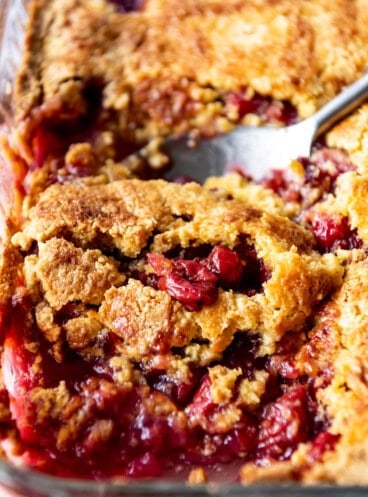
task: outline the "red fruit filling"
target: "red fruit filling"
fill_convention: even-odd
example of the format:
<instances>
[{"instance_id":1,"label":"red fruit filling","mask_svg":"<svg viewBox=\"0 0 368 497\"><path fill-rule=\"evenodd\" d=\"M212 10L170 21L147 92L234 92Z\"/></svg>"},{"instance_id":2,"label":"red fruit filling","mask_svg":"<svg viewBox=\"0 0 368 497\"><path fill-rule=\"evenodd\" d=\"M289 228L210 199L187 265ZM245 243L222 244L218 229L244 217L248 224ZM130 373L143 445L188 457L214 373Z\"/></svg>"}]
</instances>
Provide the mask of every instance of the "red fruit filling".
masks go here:
<instances>
[{"instance_id":1,"label":"red fruit filling","mask_svg":"<svg viewBox=\"0 0 368 497\"><path fill-rule=\"evenodd\" d=\"M322 252L332 252L338 249L346 249L361 248L363 244L357 233L357 230L351 228L347 217L334 215L314 214L311 220L311 229L315 236L318 249Z\"/></svg>"},{"instance_id":2,"label":"red fruit filling","mask_svg":"<svg viewBox=\"0 0 368 497\"><path fill-rule=\"evenodd\" d=\"M189 402L193 395L193 393L204 373L204 369L194 369L190 371L189 376L185 381L181 381L175 378L170 377L168 374L161 372L155 372L147 374L145 376L149 385L154 389L164 394L177 405L184 405Z\"/></svg>"},{"instance_id":3,"label":"red fruit filling","mask_svg":"<svg viewBox=\"0 0 368 497\"><path fill-rule=\"evenodd\" d=\"M265 358L257 357L257 354L259 346L259 338L257 334L243 333L237 333L234 337L232 342L225 351L222 359L221 364L229 368L240 368L242 372L242 377L253 380L256 369L264 369L265 362Z\"/></svg>"},{"instance_id":4,"label":"red fruit filling","mask_svg":"<svg viewBox=\"0 0 368 497\"><path fill-rule=\"evenodd\" d=\"M31 456L30 465L35 468L40 462L37 455L40 445L46 453L42 465L45 470L61 476L77 475L81 477L107 477L119 474L136 478L158 475L162 470L163 462L168 452L174 457L179 448L183 449L187 439L186 428L178 417L175 409L164 395L147 387L138 385L134 388L119 387L113 382L108 365L108 356L101 360L85 360L75 354L67 353L62 363L53 358L50 347L37 332L24 327L19 319L20 313L18 308L18 316L11 324L5 339L3 361L4 380L9 393L11 410L21 437L24 449ZM63 386L63 395L67 395L67 402L53 394L53 389ZM167 410L160 414L150 406L167 406ZM50 409L50 403L55 402L54 409ZM75 430L69 431L75 422Z\"/></svg>"},{"instance_id":5,"label":"red fruit filling","mask_svg":"<svg viewBox=\"0 0 368 497\"><path fill-rule=\"evenodd\" d=\"M312 153L312 158L298 158L298 161L304 170L304 174L300 177L296 177L290 170L273 170L261 181L262 185L272 190L283 198L287 202L299 202L304 208L309 206L321 199L324 194L333 192L337 178L344 173L355 169L346 152L336 149L331 149L324 147Z\"/></svg>"},{"instance_id":6,"label":"red fruit filling","mask_svg":"<svg viewBox=\"0 0 368 497\"><path fill-rule=\"evenodd\" d=\"M308 401L306 388L302 386L298 386L288 391L275 401L265 406L262 411L260 418L259 437L257 451L257 455L259 459L274 459L281 460L289 458L300 442L305 442L309 439L310 423L310 416L308 412Z\"/></svg>"},{"instance_id":7,"label":"red fruit filling","mask_svg":"<svg viewBox=\"0 0 368 497\"><path fill-rule=\"evenodd\" d=\"M215 403L212 397L211 390L211 383L209 375L205 375L191 402L186 409L190 424L193 429L189 442L188 453L188 457L191 462L198 463L214 464L220 462L227 462L240 455L244 456L248 456L256 446L257 440L257 420L252 414L244 412L231 430L222 433L216 422L216 418L222 415L226 417L226 408L224 405Z\"/></svg>"},{"instance_id":8,"label":"red fruit filling","mask_svg":"<svg viewBox=\"0 0 368 497\"><path fill-rule=\"evenodd\" d=\"M108 361L118 351L118 336L113 340L107 338L108 346L103 356L82 357L66 348L61 361L55 359L50 345L36 329L26 327L24 316L30 312L20 303L14 309L9 319L4 319L5 336L3 360L4 381L9 395L11 411L21 440L20 450L28 466L63 477L102 478L117 476L143 478L169 474L179 465L188 470L193 464L202 464L206 467L239 459L264 463L268 460L283 460L289 458L300 442L312 441L309 457L319 460L324 452L332 449L338 437L328 433L326 421L318 420L312 385L303 384L302 379L283 375L283 368L269 368L270 379L259 407L251 411L242 406L237 421L229 428L223 429L216 421L222 416L227 416L227 407L236 402L239 382L235 384L232 398L226 403L215 402L211 389L211 379L205 368L200 369L192 368L185 381L172 378L167 371L145 372L142 364L134 366L148 381L125 385L115 384ZM263 371L272 358L258 357L259 337L248 332L238 332L217 365L240 369L239 383L242 379L253 380L258 369ZM293 354L301 340L289 337L280 344L279 363L293 364ZM79 315L75 306L66 306L59 312L59 323ZM54 396L55 389L60 389L61 396ZM171 352L180 355L180 349ZM50 401L56 404L50 410Z\"/></svg>"},{"instance_id":9,"label":"red fruit filling","mask_svg":"<svg viewBox=\"0 0 368 497\"><path fill-rule=\"evenodd\" d=\"M147 259L154 272L158 276L158 280L152 280L159 290L164 290L171 296L183 304L188 310L197 311L205 305L212 305L217 299L219 286L226 289L230 288L245 292L251 295L261 290L263 284L270 276L268 271L264 268L263 261L259 260L253 247L243 241L232 250L222 245L216 245L206 257L196 257L192 260L185 258L178 258L170 259L161 254L148 254ZM184 251L184 257L190 256L192 250ZM148 281L147 276L141 276L141 281Z\"/></svg>"},{"instance_id":10,"label":"red fruit filling","mask_svg":"<svg viewBox=\"0 0 368 497\"><path fill-rule=\"evenodd\" d=\"M256 446L257 442L257 419L251 414L244 413L242 417L231 430L225 433L217 433L211 434L201 430L193 430L189 439L185 459L192 464L201 464L211 468L212 465L222 463L228 463L237 459L240 457L244 460L250 459L252 452Z\"/></svg>"},{"instance_id":11,"label":"red fruit filling","mask_svg":"<svg viewBox=\"0 0 368 497\"><path fill-rule=\"evenodd\" d=\"M333 434L327 431L319 433L313 441L312 446L309 452L309 457L315 461L320 461L324 453L333 449L341 435Z\"/></svg>"},{"instance_id":12,"label":"red fruit filling","mask_svg":"<svg viewBox=\"0 0 368 497\"><path fill-rule=\"evenodd\" d=\"M275 100L270 97L263 96L256 93L250 97L247 95L247 91L245 91L228 94L225 99L226 105L231 108L235 108L238 119L242 119L246 114L257 114L265 123L276 123L286 125L291 125L297 121L297 110L288 102Z\"/></svg>"},{"instance_id":13,"label":"red fruit filling","mask_svg":"<svg viewBox=\"0 0 368 497\"><path fill-rule=\"evenodd\" d=\"M149 263L159 277L157 284L158 289L166 291L172 297L180 302L189 310L193 311L200 310L203 305L211 305L216 301L218 293L216 285L218 277L199 262L179 259L171 261L160 254L148 254L147 258Z\"/></svg>"}]
</instances>

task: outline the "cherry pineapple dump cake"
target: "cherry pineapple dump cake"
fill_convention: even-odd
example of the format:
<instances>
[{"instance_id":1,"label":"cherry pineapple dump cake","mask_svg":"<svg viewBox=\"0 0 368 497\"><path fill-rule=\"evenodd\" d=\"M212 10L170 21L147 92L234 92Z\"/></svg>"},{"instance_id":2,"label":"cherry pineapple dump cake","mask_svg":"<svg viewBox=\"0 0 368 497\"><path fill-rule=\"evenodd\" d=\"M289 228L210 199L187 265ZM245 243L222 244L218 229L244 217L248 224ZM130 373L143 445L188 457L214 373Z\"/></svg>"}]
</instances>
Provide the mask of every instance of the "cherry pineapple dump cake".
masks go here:
<instances>
[{"instance_id":1,"label":"cherry pineapple dump cake","mask_svg":"<svg viewBox=\"0 0 368 497\"><path fill-rule=\"evenodd\" d=\"M285 171L273 170L259 182L237 173L198 184L183 177L172 183L162 179L168 161L159 148L164 137L184 133L207 136L225 132L240 123L283 127L305 118L363 73L368 57L364 2L357 0L298 2L191 0L100 1L84 0L32 1L25 50L13 94L14 124L1 139L4 183L0 294L2 335L0 408L2 455L14 463L62 477L140 479L173 476L196 484L211 480L214 473L226 480L231 465L241 482L296 480L302 482L367 483L364 469L368 456L366 362L368 281L366 202L368 188L367 107L363 107L326 135L308 158L296 158ZM125 159L139 149L141 160Z\"/></svg>"}]
</instances>

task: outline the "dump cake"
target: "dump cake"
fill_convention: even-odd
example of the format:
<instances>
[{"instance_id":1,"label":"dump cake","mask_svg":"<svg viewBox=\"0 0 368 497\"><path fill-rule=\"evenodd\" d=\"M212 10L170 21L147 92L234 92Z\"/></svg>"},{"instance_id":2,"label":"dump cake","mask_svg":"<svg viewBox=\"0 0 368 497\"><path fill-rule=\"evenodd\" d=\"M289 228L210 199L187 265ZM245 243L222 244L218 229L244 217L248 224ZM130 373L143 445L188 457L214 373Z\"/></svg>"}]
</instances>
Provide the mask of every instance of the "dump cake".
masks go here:
<instances>
[{"instance_id":1,"label":"dump cake","mask_svg":"<svg viewBox=\"0 0 368 497\"><path fill-rule=\"evenodd\" d=\"M230 476L243 482L294 480L305 482L368 483L363 468L367 461L366 407L367 248L366 197L367 187L367 107L363 107L315 144L311 157L295 158L286 171L272 171L259 182L237 172L221 178L208 178L202 186L184 177L170 183L162 177L166 163L159 146L163 137L183 133L210 135L227 131L240 123L283 126L306 117L364 72L368 59L364 1L274 1L162 0L130 1L84 0L32 1L25 50L13 95L14 122L2 139L3 233L1 271L2 376L0 393L1 446L4 456L15 463L58 476L100 479L173 477L197 483ZM146 161L133 162L125 157L144 146Z\"/></svg>"}]
</instances>

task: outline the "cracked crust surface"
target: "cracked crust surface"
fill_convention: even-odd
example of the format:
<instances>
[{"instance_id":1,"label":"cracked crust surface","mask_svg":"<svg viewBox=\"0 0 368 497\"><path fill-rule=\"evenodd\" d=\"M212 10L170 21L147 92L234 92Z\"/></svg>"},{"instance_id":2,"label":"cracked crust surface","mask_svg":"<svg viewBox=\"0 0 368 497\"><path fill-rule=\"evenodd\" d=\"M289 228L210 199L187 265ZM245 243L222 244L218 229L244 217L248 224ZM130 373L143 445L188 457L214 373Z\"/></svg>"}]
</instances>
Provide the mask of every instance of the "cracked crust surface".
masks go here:
<instances>
[{"instance_id":1,"label":"cracked crust surface","mask_svg":"<svg viewBox=\"0 0 368 497\"><path fill-rule=\"evenodd\" d=\"M272 352L276 341L287 331L299 329L315 305L339 282L341 271L338 260L331 255L320 256L313 251L313 239L308 231L285 218L252 208L240 202L220 200L195 183L182 186L160 180L155 181L127 180L98 186L54 185L45 191L35 206L31 208L23 229L13 237L13 243L26 252L37 243L37 254L26 255L24 266L27 287L32 295L40 295L55 311L68 303L77 302L101 305L99 317L102 323L123 338L128 355L140 360L142 354L155 352L155 343L165 345L161 335L168 329L174 330L169 347L187 346L193 338L209 341L208 352L203 345L203 354L215 357L224 350L238 330L259 330L264 336L263 353ZM193 314L186 311L163 292L147 287L133 280L124 285L126 275L119 273L118 262L121 257L136 258L135 265L147 273L144 252L167 253L174 249L194 246L223 244L231 248L235 247L244 236L254 246L258 256L273 275L264 285L264 292L253 297L221 290L217 302ZM280 290L286 286L290 291L286 294ZM115 258L106 255L116 253Z\"/></svg>"},{"instance_id":2,"label":"cracked crust surface","mask_svg":"<svg viewBox=\"0 0 368 497\"><path fill-rule=\"evenodd\" d=\"M236 92L248 87L261 94L292 102L297 108L301 117L310 115L344 86L354 80L363 72L368 56L365 40L365 32L360 23L363 6L358 1L342 0L332 3L325 0L310 2L283 0L279 2L257 0L222 2L217 1L187 2L147 0L140 12L120 14L107 1L66 0L47 2L47 10L43 0L36 0L33 4L33 24L28 36L28 50L15 97L18 118L23 118L36 106L59 99L66 110L81 115L86 110L86 89L93 80L103 86L102 107L117 114L117 127L139 140L196 127L220 129L222 121L228 119L223 114L221 99L227 92Z\"/></svg>"}]
</instances>

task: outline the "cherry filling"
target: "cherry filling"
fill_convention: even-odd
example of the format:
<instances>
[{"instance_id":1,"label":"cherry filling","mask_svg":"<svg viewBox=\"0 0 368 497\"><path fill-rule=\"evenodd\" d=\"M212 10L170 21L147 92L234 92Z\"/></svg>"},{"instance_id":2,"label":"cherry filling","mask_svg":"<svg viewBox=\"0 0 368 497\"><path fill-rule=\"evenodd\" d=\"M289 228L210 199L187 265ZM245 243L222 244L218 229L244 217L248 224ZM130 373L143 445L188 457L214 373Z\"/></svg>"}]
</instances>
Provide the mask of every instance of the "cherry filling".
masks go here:
<instances>
[{"instance_id":1,"label":"cherry filling","mask_svg":"<svg viewBox=\"0 0 368 497\"><path fill-rule=\"evenodd\" d=\"M102 83L98 81L86 81L81 91L80 99L81 99L80 105L75 108L71 106L66 102L56 99L47 105L43 105L33 111L31 118L27 124L30 143L33 152L34 162L30 168L39 168L43 166L47 160L58 160L62 161L67 150L70 144L82 142L92 137L96 130L100 126L101 114L101 99Z\"/></svg>"},{"instance_id":2,"label":"cherry filling","mask_svg":"<svg viewBox=\"0 0 368 497\"><path fill-rule=\"evenodd\" d=\"M11 411L20 435L28 465L61 476L74 476L94 478L122 475L138 478L158 475L169 462L163 463L169 452L173 458L179 449L183 450L187 440L186 429L169 400L162 394L145 386L121 387L115 384L110 374L107 357L102 360L85 360L68 350L62 363L53 358L49 345L35 329L27 328L21 318L24 314L18 309L17 315L11 322L5 338L3 361L4 381L9 393ZM161 415L154 406L160 406Z\"/></svg>"},{"instance_id":3,"label":"cherry filling","mask_svg":"<svg viewBox=\"0 0 368 497\"><path fill-rule=\"evenodd\" d=\"M263 96L257 93L248 97L246 89L245 91L229 93L224 100L228 108L235 108L238 119L240 120L248 114L257 114L265 123L273 123L285 125L291 125L297 121L297 112L295 107L287 101L279 101L266 96Z\"/></svg>"},{"instance_id":4,"label":"cherry filling","mask_svg":"<svg viewBox=\"0 0 368 497\"><path fill-rule=\"evenodd\" d=\"M228 462L240 456L248 456L256 446L257 442L257 421L256 417L249 413L243 412L239 419L231 429L223 433L219 430L216 420L221 415L227 417L226 409L223 405L215 403L212 398L210 377L207 374L203 379L192 401L187 407L186 412L189 417L192 430L187 451L187 457L190 462L205 464L213 464L221 462Z\"/></svg>"},{"instance_id":5,"label":"cherry filling","mask_svg":"<svg viewBox=\"0 0 368 497\"><path fill-rule=\"evenodd\" d=\"M323 454L327 451L333 450L334 447L338 441L341 436L337 434L333 434L328 431L323 431L317 435L313 441L311 448L308 455L310 458L316 461L321 461Z\"/></svg>"},{"instance_id":6,"label":"cherry filling","mask_svg":"<svg viewBox=\"0 0 368 497\"><path fill-rule=\"evenodd\" d=\"M355 166L351 162L346 152L338 149L331 149L323 147L313 153L311 158L297 158L298 162L302 168L303 174L297 175L288 170L274 170L260 181L262 185L272 190L283 198L287 202L299 202L303 208L308 207L319 200L324 194L333 192L337 178L343 173L354 170Z\"/></svg>"},{"instance_id":7,"label":"cherry filling","mask_svg":"<svg viewBox=\"0 0 368 497\"><path fill-rule=\"evenodd\" d=\"M192 260L185 258L178 258L170 259L161 254L148 254L146 259L159 279L154 282L158 289L166 291L172 297L180 302L189 310L198 311L205 305L212 305L218 298L218 287L243 291L250 295L261 290L263 284L270 276L269 272L264 268L263 261L259 260L253 247L243 241L232 250L222 245L218 245L213 248L207 257L196 257ZM190 255L190 250L184 256ZM140 280L148 281L146 277Z\"/></svg>"},{"instance_id":8,"label":"cherry filling","mask_svg":"<svg viewBox=\"0 0 368 497\"><path fill-rule=\"evenodd\" d=\"M356 229L351 228L347 217L337 215L319 214L314 214L309 216L310 220L311 229L315 236L318 248L322 253L335 251L338 249L345 249L349 250L362 247L363 243L359 237Z\"/></svg>"},{"instance_id":9,"label":"cherry filling","mask_svg":"<svg viewBox=\"0 0 368 497\"><path fill-rule=\"evenodd\" d=\"M265 406L262 410L260 417L259 435L258 439L257 454L258 458L275 459L279 460L288 459L299 443L308 441L309 436L310 424L310 419L307 407L308 401L306 388L303 386L298 386L288 391L273 402Z\"/></svg>"},{"instance_id":10,"label":"cherry filling","mask_svg":"<svg viewBox=\"0 0 368 497\"><path fill-rule=\"evenodd\" d=\"M189 374L185 381L181 381L168 375L166 372L151 372L145 375L148 383L153 389L163 393L176 404L182 406L186 405L191 399L195 390L204 374L204 368L193 368Z\"/></svg>"},{"instance_id":11,"label":"cherry filling","mask_svg":"<svg viewBox=\"0 0 368 497\"><path fill-rule=\"evenodd\" d=\"M276 366L271 357L258 357L260 338L256 333L238 332L220 360L210 366L220 366L240 371L229 400L221 403L213 397L211 375L205 368L192 367L186 382L174 380L167 371L142 373L147 382L116 384L110 371L109 360L118 351L118 344L111 343L104 356L85 358L66 348L61 359L55 360L50 346L37 329L26 324L25 315L29 315L28 307L20 302L13 311L10 319L4 320L5 335L3 361L4 381L10 400L11 411L20 437L19 449L26 465L63 477L106 478L119 475L135 478L153 477L172 472L179 465L189 468L194 464L202 464L206 467L239 459L264 464L268 461L288 459L300 442L311 442L308 458L319 461L325 451L333 448L339 437L328 432L328 422L318 417L313 381L307 381L296 374L287 374L302 340L302 336L287 336L281 341ZM269 371L269 379L258 406L252 409L237 403L240 382L255 380L258 371ZM60 323L79 315L79 309L68 304L57 316ZM226 428L218 420L228 420L229 406L238 408L236 421ZM136 371L143 371L143 367L137 363ZM180 349L171 352L180 355Z\"/></svg>"}]
</instances>

